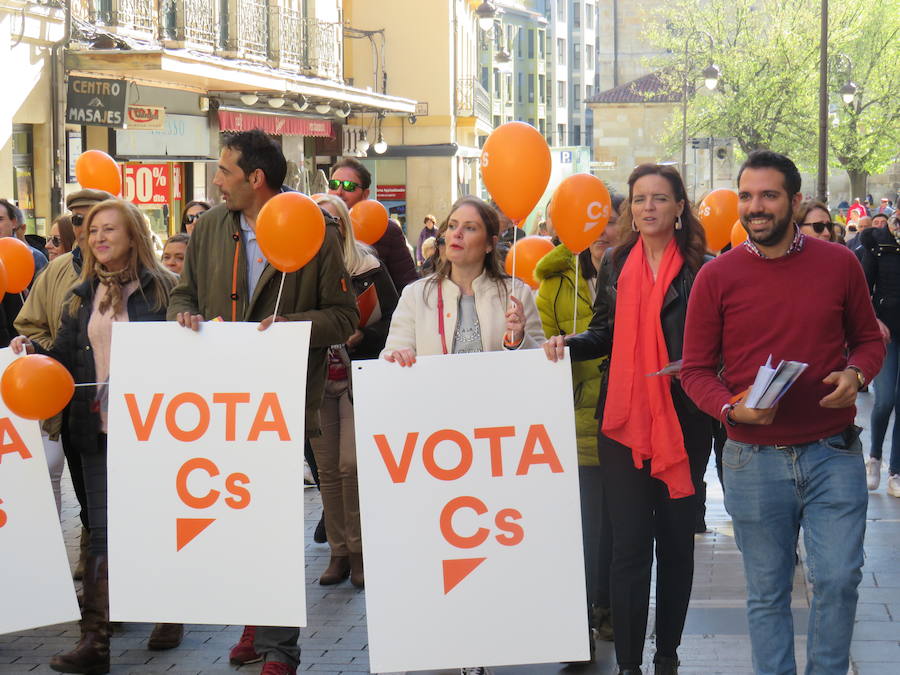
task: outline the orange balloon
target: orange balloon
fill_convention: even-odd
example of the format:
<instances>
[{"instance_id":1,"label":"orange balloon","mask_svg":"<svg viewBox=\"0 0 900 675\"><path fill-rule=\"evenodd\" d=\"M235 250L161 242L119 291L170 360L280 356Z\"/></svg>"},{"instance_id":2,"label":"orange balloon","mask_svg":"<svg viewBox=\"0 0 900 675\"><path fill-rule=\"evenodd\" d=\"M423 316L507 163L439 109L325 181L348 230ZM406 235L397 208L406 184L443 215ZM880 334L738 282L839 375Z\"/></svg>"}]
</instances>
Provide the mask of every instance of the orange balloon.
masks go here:
<instances>
[{"instance_id":1,"label":"orange balloon","mask_svg":"<svg viewBox=\"0 0 900 675\"><path fill-rule=\"evenodd\" d=\"M8 280L5 266L0 259L0 299L1 301L7 291L8 284Z\"/></svg>"},{"instance_id":2,"label":"orange balloon","mask_svg":"<svg viewBox=\"0 0 900 675\"><path fill-rule=\"evenodd\" d=\"M554 193L548 208L548 215L559 238L573 253L579 253L585 249L602 234L608 221L611 209L611 202L609 192L602 180L589 174L575 174L562 181Z\"/></svg>"},{"instance_id":3,"label":"orange balloon","mask_svg":"<svg viewBox=\"0 0 900 675\"><path fill-rule=\"evenodd\" d=\"M2 237L0 241L0 258L6 271L6 292L13 293L19 293L28 287L34 277L35 269L35 264L32 252L28 245L14 237Z\"/></svg>"},{"instance_id":4,"label":"orange balloon","mask_svg":"<svg viewBox=\"0 0 900 675\"><path fill-rule=\"evenodd\" d=\"M494 200L506 216L518 223L529 215L543 195L549 181L551 170L551 160L549 148L545 139L534 127L522 122L508 122L496 128L485 141L481 157L481 167L484 183Z\"/></svg>"},{"instance_id":5,"label":"orange balloon","mask_svg":"<svg viewBox=\"0 0 900 675\"><path fill-rule=\"evenodd\" d=\"M732 228L730 239L733 248L736 247L748 239L748 235L739 219L734 224Z\"/></svg>"},{"instance_id":6,"label":"orange balloon","mask_svg":"<svg viewBox=\"0 0 900 675\"><path fill-rule=\"evenodd\" d=\"M103 190L117 196L121 190L121 174L119 166L111 156L101 150L88 150L81 154L76 161L75 168L76 181L84 188Z\"/></svg>"},{"instance_id":7,"label":"orange balloon","mask_svg":"<svg viewBox=\"0 0 900 675\"><path fill-rule=\"evenodd\" d=\"M736 193L727 189L717 189L708 194L702 201L699 207L699 217L706 234L708 248L712 251L718 251L729 242L733 224L738 217L738 197Z\"/></svg>"},{"instance_id":8,"label":"orange balloon","mask_svg":"<svg viewBox=\"0 0 900 675\"><path fill-rule=\"evenodd\" d=\"M258 214L256 226L256 237L263 254L276 269L286 273L291 273L301 268L316 256L324 241L325 235L325 220L320 208L307 196L298 192L288 192L279 194L267 201Z\"/></svg>"},{"instance_id":9,"label":"orange balloon","mask_svg":"<svg viewBox=\"0 0 900 675\"><path fill-rule=\"evenodd\" d=\"M361 200L350 209L350 215L355 238L359 241L369 245L374 245L386 233L389 217L387 209L379 202L374 200Z\"/></svg>"},{"instance_id":10,"label":"orange balloon","mask_svg":"<svg viewBox=\"0 0 900 675\"><path fill-rule=\"evenodd\" d=\"M41 355L29 355L14 360L6 369L0 378L0 393L7 408L14 414L24 419L39 420L51 418L61 411L71 399L74 393L74 381L68 370L52 357Z\"/></svg>"},{"instance_id":11,"label":"orange balloon","mask_svg":"<svg viewBox=\"0 0 900 675\"><path fill-rule=\"evenodd\" d=\"M538 262L548 253L554 249L552 242L549 238L531 235L519 239L506 255L505 266L506 273L520 279L536 290L540 283L534 278L533 273ZM515 256L515 270L513 270L513 262Z\"/></svg>"}]
</instances>

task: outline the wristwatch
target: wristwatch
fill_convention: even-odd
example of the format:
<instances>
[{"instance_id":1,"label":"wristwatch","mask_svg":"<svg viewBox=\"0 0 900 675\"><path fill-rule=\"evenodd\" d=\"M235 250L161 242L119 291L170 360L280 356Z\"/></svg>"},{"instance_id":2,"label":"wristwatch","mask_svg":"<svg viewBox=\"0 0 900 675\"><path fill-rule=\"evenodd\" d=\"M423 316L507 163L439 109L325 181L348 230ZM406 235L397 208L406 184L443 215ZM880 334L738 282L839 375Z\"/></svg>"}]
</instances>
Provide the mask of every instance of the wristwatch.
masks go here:
<instances>
[{"instance_id":1,"label":"wristwatch","mask_svg":"<svg viewBox=\"0 0 900 675\"><path fill-rule=\"evenodd\" d=\"M861 369L853 365L848 365L846 369L853 370L856 374L858 382L858 389L862 390L861 389L866 386L866 380L864 375Z\"/></svg>"},{"instance_id":2,"label":"wristwatch","mask_svg":"<svg viewBox=\"0 0 900 675\"><path fill-rule=\"evenodd\" d=\"M725 409L724 418L727 424L732 427L737 427L738 422L732 418L731 414L735 407L735 404L729 404Z\"/></svg>"}]
</instances>

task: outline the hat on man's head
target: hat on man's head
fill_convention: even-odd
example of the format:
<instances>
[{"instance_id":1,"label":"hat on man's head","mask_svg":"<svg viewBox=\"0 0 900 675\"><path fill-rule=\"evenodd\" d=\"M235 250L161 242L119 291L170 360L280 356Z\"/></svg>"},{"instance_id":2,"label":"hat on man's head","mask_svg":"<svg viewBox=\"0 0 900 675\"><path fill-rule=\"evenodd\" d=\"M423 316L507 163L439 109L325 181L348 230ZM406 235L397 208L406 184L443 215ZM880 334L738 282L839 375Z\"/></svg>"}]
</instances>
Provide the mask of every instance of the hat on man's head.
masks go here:
<instances>
[{"instance_id":1,"label":"hat on man's head","mask_svg":"<svg viewBox=\"0 0 900 675\"><path fill-rule=\"evenodd\" d=\"M71 211L74 208L86 206L91 207L100 202L115 198L114 195L102 190L94 189L83 189L69 195L66 199L66 208Z\"/></svg>"}]
</instances>

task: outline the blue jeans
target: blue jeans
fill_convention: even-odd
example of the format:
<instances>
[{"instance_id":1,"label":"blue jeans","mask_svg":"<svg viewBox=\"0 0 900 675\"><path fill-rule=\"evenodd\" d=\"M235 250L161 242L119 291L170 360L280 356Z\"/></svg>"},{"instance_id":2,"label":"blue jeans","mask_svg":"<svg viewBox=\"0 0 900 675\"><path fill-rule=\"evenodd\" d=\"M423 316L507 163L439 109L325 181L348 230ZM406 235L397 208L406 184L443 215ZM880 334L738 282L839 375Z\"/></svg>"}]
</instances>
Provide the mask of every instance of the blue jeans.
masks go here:
<instances>
[{"instance_id":1,"label":"blue jeans","mask_svg":"<svg viewBox=\"0 0 900 675\"><path fill-rule=\"evenodd\" d=\"M881 460L883 443L892 412L895 412L895 422L892 436L889 469L890 474L900 474L900 425L896 421L900 416L900 396L898 392L900 369L900 343L897 338L892 338L886 347L886 353L883 366L873 383L875 391L875 401L871 416L871 441L870 456Z\"/></svg>"},{"instance_id":2,"label":"blue jeans","mask_svg":"<svg viewBox=\"0 0 900 675\"><path fill-rule=\"evenodd\" d=\"M790 603L799 527L803 528L813 597L808 628L806 675L846 675L861 574L868 497L861 441L856 438L847 446L841 434L814 442L795 446L756 446L728 440L723 453L725 506L733 521L737 545L742 552L747 585L749 623L754 669L758 675L789 675L797 672L793 646L794 633Z\"/></svg>"}]
</instances>

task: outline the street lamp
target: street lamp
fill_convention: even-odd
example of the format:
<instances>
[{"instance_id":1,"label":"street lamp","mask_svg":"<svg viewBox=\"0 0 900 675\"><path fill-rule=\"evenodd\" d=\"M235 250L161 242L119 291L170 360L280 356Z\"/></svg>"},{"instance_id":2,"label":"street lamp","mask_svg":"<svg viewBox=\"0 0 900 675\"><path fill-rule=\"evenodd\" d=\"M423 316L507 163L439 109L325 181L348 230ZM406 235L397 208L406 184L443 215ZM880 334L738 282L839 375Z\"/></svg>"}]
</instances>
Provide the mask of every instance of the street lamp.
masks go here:
<instances>
[{"instance_id":1,"label":"street lamp","mask_svg":"<svg viewBox=\"0 0 900 675\"><path fill-rule=\"evenodd\" d=\"M497 15L497 11L493 4L487 0L485 0L476 8L475 13L478 18L479 27L486 32L491 30L493 26L494 20Z\"/></svg>"},{"instance_id":2,"label":"street lamp","mask_svg":"<svg viewBox=\"0 0 900 675\"><path fill-rule=\"evenodd\" d=\"M841 87L840 92L843 102L847 105L852 104L858 90L858 86L851 81L849 81Z\"/></svg>"},{"instance_id":3,"label":"street lamp","mask_svg":"<svg viewBox=\"0 0 900 675\"><path fill-rule=\"evenodd\" d=\"M711 63L708 67L703 70L704 83L706 88L711 91L716 88L721 74L721 72L718 66Z\"/></svg>"},{"instance_id":4,"label":"street lamp","mask_svg":"<svg viewBox=\"0 0 900 675\"><path fill-rule=\"evenodd\" d=\"M682 95L682 132L681 169L682 179L687 181L686 168L687 122L687 111L690 65L689 61L690 55L689 51L691 40L699 34L708 38L711 56L715 45L712 37L707 31L693 31L685 37L685 56L684 75ZM710 90L714 90L717 86L721 73L720 68L711 62L702 72L705 87Z\"/></svg>"}]
</instances>

